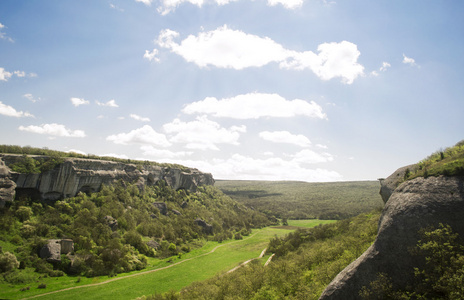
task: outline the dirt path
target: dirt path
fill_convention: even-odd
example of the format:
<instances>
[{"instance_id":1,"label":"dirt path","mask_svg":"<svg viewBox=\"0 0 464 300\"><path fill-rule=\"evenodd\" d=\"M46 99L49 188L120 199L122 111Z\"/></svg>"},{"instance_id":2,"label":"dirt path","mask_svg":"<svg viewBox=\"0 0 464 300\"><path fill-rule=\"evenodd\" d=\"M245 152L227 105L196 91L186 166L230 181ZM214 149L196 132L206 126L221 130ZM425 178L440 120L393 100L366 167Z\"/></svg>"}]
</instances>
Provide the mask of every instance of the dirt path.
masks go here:
<instances>
[{"instance_id":1,"label":"dirt path","mask_svg":"<svg viewBox=\"0 0 464 300\"><path fill-rule=\"evenodd\" d=\"M239 268L244 266L250 262L256 259L262 258L264 255L267 249L266 247L261 253L259 257L257 258L253 258L242 263L232 269L227 272L227 274L233 272Z\"/></svg>"},{"instance_id":2,"label":"dirt path","mask_svg":"<svg viewBox=\"0 0 464 300\"><path fill-rule=\"evenodd\" d=\"M235 243L241 242L253 237L258 233L254 233L245 239L232 242L225 244L219 245L214 248L209 252L190 258L180 261L171 265L152 270L142 272L121 277L115 278L110 279L102 282L84 285L71 287L63 289L41 294L28 297L22 299L31 299L62 292L77 289L89 287L97 286L105 284L112 282L129 278L150 273L161 271L170 268L188 261L202 257L214 253L218 248ZM254 258L243 263L228 272L231 272L255 259ZM264 249L261 254L259 258L261 258L264 254L266 249Z\"/></svg>"}]
</instances>

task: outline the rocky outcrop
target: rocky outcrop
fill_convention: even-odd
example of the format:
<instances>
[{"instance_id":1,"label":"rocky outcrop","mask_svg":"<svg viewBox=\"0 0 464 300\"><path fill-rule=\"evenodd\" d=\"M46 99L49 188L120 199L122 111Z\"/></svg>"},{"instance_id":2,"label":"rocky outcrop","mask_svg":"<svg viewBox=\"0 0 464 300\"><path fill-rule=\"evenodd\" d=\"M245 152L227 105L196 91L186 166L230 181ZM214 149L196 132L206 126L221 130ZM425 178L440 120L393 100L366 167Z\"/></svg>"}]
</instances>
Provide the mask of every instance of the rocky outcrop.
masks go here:
<instances>
[{"instance_id":1,"label":"rocky outcrop","mask_svg":"<svg viewBox=\"0 0 464 300\"><path fill-rule=\"evenodd\" d=\"M167 215L167 204L164 202L154 202L153 205L156 209L157 208L162 215Z\"/></svg>"},{"instance_id":2,"label":"rocky outcrop","mask_svg":"<svg viewBox=\"0 0 464 300\"><path fill-rule=\"evenodd\" d=\"M198 218L193 222L204 229L202 230L207 234L212 234L213 232L213 226L207 223L203 220L199 218Z\"/></svg>"},{"instance_id":3,"label":"rocky outcrop","mask_svg":"<svg viewBox=\"0 0 464 300\"><path fill-rule=\"evenodd\" d=\"M53 169L39 174L26 174L13 172L8 168L22 159L22 155L0 154L0 202L12 201L13 197L11 191L15 189L17 193L33 197L39 196L42 200L56 200L74 196L81 191L86 193L99 191L103 185L109 185L118 180L122 180L126 182L136 183L138 187L142 189L146 186L154 185L160 181L164 181L175 190L182 189L194 191L201 185L214 185L214 180L211 174L201 172L196 169L183 170L175 168L168 168L151 165L138 166L131 164L110 161L76 158L65 158L63 162ZM16 185L14 189L12 183Z\"/></svg>"},{"instance_id":4,"label":"rocky outcrop","mask_svg":"<svg viewBox=\"0 0 464 300\"><path fill-rule=\"evenodd\" d=\"M1 159L0 162L0 208L5 206L6 203L11 202L14 200L15 196L15 190L16 186L15 182L11 179L10 172L10 170Z\"/></svg>"},{"instance_id":5,"label":"rocky outcrop","mask_svg":"<svg viewBox=\"0 0 464 300\"><path fill-rule=\"evenodd\" d=\"M359 299L359 290L377 278L378 273L384 273L392 279L393 286L397 288L404 288L407 284L412 284L414 276L414 268L423 265L423 260L411 254L409 250L417 245L419 238L418 230L431 226L437 227L441 223L450 225L460 236L464 236L464 185L464 177L448 177L440 176L424 178L420 177L400 184L386 200L386 203L379 222L378 236L372 246L360 257L341 272L324 291L319 299ZM401 176L394 173L396 178Z\"/></svg>"},{"instance_id":6,"label":"rocky outcrop","mask_svg":"<svg viewBox=\"0 0 464 300\"><path fill-rule=\"evenodd\" d=\"M74 251L74 245L72 240L68 239L51 239L40 249L40 256L41 258L53 263L61 262L61 254L66 254L70 253Z\"/></svg>"},{"instance_id":7,"label":"rocky outcrop","mask_svg":"<svg viewBox=\"0 0 464 300\"><path fill-rule=\"evenodd\" d=\"M407 176L407 173L413 172L417 169L417 165L408 165L397 170L388 177L385 179L379 179L381 185L380 192L379 192L381 196L384 203L386 203L392 194L395 189L402 183L405 181L405 176Z\"/></svg>"}]
</instances>

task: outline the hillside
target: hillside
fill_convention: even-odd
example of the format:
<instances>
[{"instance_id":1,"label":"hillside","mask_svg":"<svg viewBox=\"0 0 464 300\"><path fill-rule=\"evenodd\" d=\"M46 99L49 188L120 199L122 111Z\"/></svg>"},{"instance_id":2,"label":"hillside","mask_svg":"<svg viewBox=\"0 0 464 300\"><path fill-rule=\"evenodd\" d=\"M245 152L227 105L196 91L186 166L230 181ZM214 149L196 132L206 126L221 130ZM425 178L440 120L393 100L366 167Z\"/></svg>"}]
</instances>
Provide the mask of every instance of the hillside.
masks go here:
<instances>
[{"instance_id":1,"label":"hillside","mask_svg":"<svg viewBox=\"0 0 464 300\"><path fill-rule=\"evenodd\" d=\"M271 217L294 219L310 219L314 218L325 219L342 219L360 214L383 206L382 202L379 196L379 181L338 182L315 183L284 181L275 182L271 181L243 181L219 180L214 184L227 195L248 207L251 207Z\"/></svg>"}]
</instances>

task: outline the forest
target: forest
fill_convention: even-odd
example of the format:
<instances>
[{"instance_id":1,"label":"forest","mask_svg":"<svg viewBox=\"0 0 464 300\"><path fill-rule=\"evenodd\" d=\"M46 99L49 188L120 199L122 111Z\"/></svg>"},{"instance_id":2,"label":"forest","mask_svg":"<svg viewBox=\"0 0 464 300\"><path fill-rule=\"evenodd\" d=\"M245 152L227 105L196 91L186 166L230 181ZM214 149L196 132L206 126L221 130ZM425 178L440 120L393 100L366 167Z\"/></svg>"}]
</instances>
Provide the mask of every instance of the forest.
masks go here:
<instances>
[{"instance_id":1,"label":"forest","mask_svg":"<svg viewBox=\"0 0 464 300\"><path fill-rule=\"evenodd\" d=\"M319 183L314 183L290 181L279 181L277 182L267 181L216 180L215 186L222 190L226 195L248 207L252 207L270 217L293 219L321 219L338 220L347 218L379 208L384 206L379 194L380 185L378 181L335 182Z\"/></svg>"}]
</instances>

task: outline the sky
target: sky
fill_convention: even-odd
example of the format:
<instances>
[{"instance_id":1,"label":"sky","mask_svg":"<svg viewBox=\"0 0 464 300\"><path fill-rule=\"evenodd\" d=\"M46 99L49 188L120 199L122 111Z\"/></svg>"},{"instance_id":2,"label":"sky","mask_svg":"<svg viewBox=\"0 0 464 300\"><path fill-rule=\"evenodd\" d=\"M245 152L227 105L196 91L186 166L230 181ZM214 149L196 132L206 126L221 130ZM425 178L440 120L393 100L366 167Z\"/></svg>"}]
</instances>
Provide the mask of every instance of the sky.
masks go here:
<instances>
[{"instance_id":1,"label":"sky","mask_svg":"<svg viewBox=\"0 0 464 300\"><path fill-rule=\"evenodd\" d=\"M184 0L1 0L0 8L0 144L28 146L71 152L180 164L214 174L214 179L257 180L295 180L313 182L371 180L387 177L399 167L418 162L434 152L464 140L464 17L464 1L452 0Z\"/></svg>"}]
</instances>

